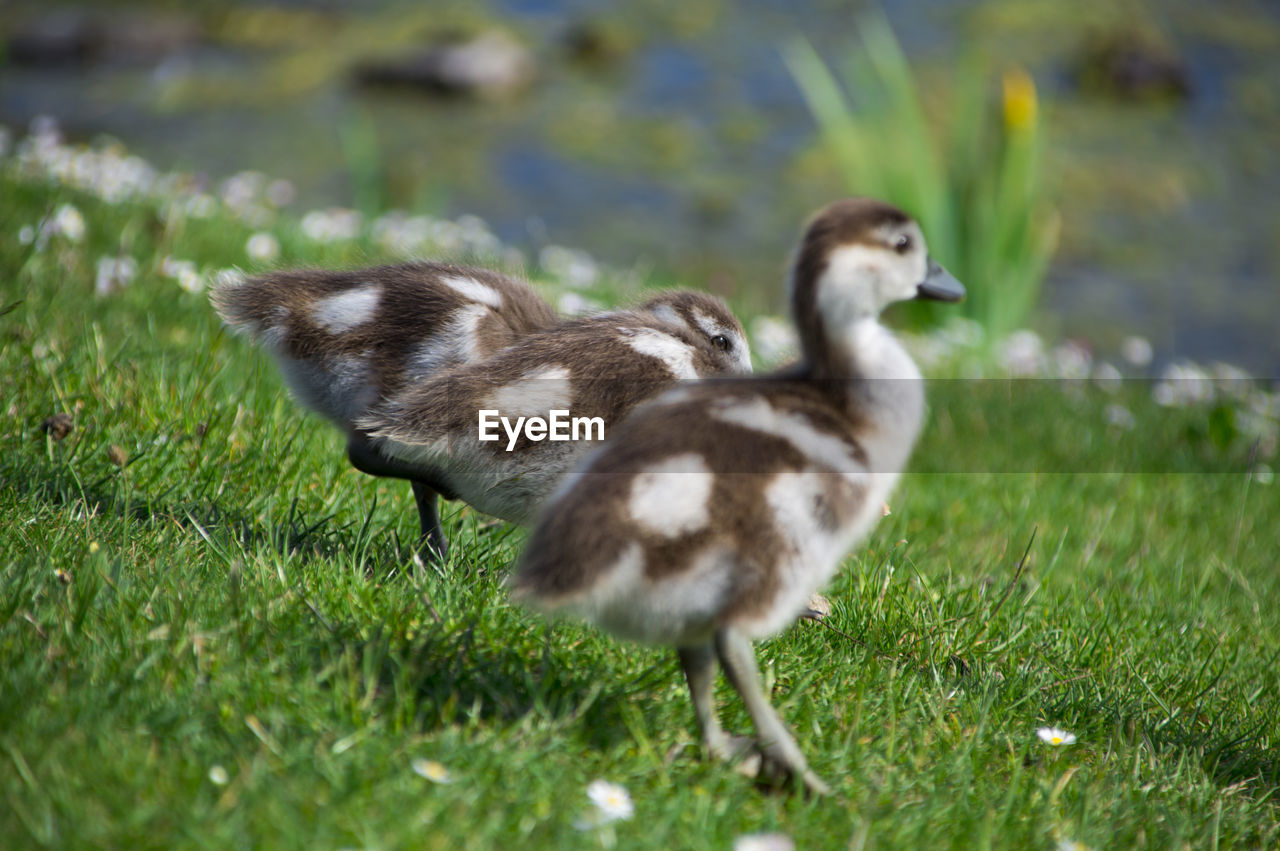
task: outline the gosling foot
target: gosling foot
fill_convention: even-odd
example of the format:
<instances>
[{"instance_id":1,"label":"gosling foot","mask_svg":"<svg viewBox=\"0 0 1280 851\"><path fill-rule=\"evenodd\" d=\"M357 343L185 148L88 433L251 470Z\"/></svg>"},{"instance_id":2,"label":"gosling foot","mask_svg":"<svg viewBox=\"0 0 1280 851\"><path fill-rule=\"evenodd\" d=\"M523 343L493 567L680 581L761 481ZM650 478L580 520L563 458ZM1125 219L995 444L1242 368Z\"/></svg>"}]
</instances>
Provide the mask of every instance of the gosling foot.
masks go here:
<instances>
[{"instance_id":1,"label":"gosling foot","mask_svg":"<svg viewBox=\"0 0 1280 851\"><path fill-rule=\"evenodd\" d=\"M759 753L755 739L745 736L722 734L714 740L704 741L704 747L707 754L718 761L733 764L738 767L742 762L755 759L758 763ZM749 776L755 776L754 771L743 771Z\"/></svg>"},{"instance_id":2,"label":"gosling foot","mask_svg":"<svg viewBox=\"0 0 1280 851\"><path fill-rule=\"evenodd\" d=\"M828 599L822 595L814 593L809 600L806 609L800 613L800 618L818 621L823 619L831 614L831 605Z\"/></svg>"},{"instance_id":3,"label":"gosling foot","mask_svg":"<svg viewBox=\"0 0 1280 851\"><path fill-rule=\"evenodd\" d=\"M770 785L781 786L799 782L808 794L826 797L832 795L832 789L808 767L802 759L797 763L786 750L769 743L758 746L759 760L758 772L754 777Z\"/></svg>"}]
</instances>

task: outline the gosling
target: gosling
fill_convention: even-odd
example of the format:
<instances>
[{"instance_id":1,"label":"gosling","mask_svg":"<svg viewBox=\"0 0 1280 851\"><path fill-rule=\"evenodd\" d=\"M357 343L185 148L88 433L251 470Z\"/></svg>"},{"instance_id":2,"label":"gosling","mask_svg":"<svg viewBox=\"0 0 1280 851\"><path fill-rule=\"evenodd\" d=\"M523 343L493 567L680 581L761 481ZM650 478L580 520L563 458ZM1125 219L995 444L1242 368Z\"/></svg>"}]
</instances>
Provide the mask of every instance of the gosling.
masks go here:
<instances>
[{"instance_id":1,"label":"gosling","mask_svg":"<svg viewBox=\"0 0 1280 851\"><path fill-rule=\"evenodd\" d=\"M768 777L796 780L812 793L829 794L763 691L751 641L776 633L796 620L811 594L830 579L848 549L870 530L906 462L921 425L924 402L921 373L878 316L889 303L914 298L958 301L964 288L929 257L920 227L904 213L881 201L857 198L835 202L816 215L799 244L791 276L791 304L802 347L801 361L787 370L759 378L711 381L680 387L636 411L582 467L568 476L546 505L511 582L514 598L545 612L575 614L625 639L676 647L707 753ZM755 743L725 734L718 721L712 698L717 662L745 703L756 731Z\"/></svg>"},{"instance_id":2,"label":"gosling","mask_svg":"<svg viewBox=\"0 0 1280 851\"><path fill-rule=\"evenodd\" d=\"M371 453L355 421L378 403L448 367L483 359L527 335L556 326L560 320L556 313L528 284L486 269L427 262L414 262L348 271L292 270L272 273L217 287L210 298L221 318L233 330L264 346L274 357L295 399L333 422L347 437L347 454L352 465L366 474L406 479L411 483L417 506L423 547L442 555L447 545L438 517L436 491L417 471Z\"/></svg>"},{"instance_id":3,"label":"gosling","mask_svg":"<svg viewBox=\"0 0 1280 851\"><path fill-rule=\"evenodd\" d=\"M357 420L357 429L368 437L370 453L419 472L440 492L464 501L484 513L516 523L527 524L563 477L638 405L659 395L680 380L751 373L749 346L740 322L723 302L707 294L681 291L660 294L636 309L616 311L570 322L529 336L481 362L459 365L411 386ZM576 439L555 440L553 434L528 430L503 434L498 418L548 421L555 411L589 423ZM486 412L490 426L488 440L482 433Z\"/></svg>"}]
</instances>

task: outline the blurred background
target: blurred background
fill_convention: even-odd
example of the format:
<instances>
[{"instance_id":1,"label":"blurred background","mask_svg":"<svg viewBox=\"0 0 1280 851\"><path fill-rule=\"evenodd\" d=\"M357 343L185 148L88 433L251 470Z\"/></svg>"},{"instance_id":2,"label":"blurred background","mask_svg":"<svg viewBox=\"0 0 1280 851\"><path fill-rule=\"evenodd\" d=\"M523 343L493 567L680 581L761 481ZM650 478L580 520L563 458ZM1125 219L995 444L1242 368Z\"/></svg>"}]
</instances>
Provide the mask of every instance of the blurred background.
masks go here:
<instances>
[{"instance_id":1,"label":"blurred background","mask_svg":"<svg viewBox=\"0 0 1280 851\"><path fill-rule=\"evenodd\" d=\"M1075 343L1096 357L1232 363L1269 378L1280 370L1280 4L1246 0L907 0L886 5L815 0L664 0L610 5L580 0L102 2L9 1L0 6L0 122L20 134L49 115L70 141L100 144L109 136L162 169L190 171L226 197L229 176L258 172L245 191L270 192L272 205L299 213L338 206L372 217L393 209L451 219L473 215L530 264L569 257L589 274L594 261L633 271L646 281L707 287L753 312L779 312L786 259L806 215L834 197L860 192L888 197L922 219L933 253L969 285L972 327L996 340L1023 326Z\"/></svg>"}]
</instances>

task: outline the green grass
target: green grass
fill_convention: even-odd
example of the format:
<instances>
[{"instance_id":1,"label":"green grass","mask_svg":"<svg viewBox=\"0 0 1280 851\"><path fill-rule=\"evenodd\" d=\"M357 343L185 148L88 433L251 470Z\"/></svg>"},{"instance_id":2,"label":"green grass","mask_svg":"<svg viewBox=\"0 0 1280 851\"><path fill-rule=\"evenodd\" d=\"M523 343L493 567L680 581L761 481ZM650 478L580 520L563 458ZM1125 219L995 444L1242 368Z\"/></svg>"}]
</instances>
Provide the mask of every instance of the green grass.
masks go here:
<instances>
[{"instance_id":1,"label":"green grass","mask_svg":"<svg viewBox=\"0 0 1280 851\"><path fill-rule=\"evenodd\" d=\"M1042 392L1031 405L938 382L932 419L886 519L847 561L833 588L830 625L802 624L758 647L770 694L835 796L820 801L767 791L699 757L690 706L672 654L619 643L574 622L554 626L510 604L501 587L525 533L455 508L446 515L455 555L445 568L416 569L407 552L417 524L407 486L365 478L345 466L337 433L293 404L264 356L221 332L204 296L187 294L152 271L152 258L170 253L210 267L242 262L247 227L222 216L166 228L149 204L114 205L0 173L0 377L0 847L476 847L728 848L740 833L782 830L801 847L1055 847L1066 838L1101 847L1273 847L1280 839L1280 621L1275 550L1280 488L1250 478L1248 453L1203 425L1207 411L1158 409L1138 390L1125 397L1142 440L1116 435L1102 413L1115 400L1090 390ZM636 802L637 818L591 834L572 827L586 809L585 784L600 776L626 785ZM87 238L34 251L14 235L67 200L86 213ZM354 263L378 259L369 244L313 247L283 220L284 263ZM124 291L95 300L92 269L98 255L123 251L140 260L140 277ZM442 761L456 782L436 786L410 770L415 757ZM59 410L74 414L75 431L59 442L40 432L41 421ZM746 732L746 713L722 682L719 693L727 727ZM1078 744L1051 750L1033 732L1051 723L1076 733Z\"/></svg>"}]
</instances>

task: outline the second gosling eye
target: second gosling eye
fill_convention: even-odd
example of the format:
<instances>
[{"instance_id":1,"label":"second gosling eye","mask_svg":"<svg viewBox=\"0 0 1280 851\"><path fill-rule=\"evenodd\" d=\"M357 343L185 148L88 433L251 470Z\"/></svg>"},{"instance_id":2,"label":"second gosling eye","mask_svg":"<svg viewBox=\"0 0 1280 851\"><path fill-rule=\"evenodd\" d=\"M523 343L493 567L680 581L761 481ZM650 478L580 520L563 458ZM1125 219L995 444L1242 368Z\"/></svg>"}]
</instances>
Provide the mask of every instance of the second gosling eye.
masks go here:
<instances>
[{"instance_id":1,"label":"second gosling eye","mask_svg":"<svg viewBox=\"0 0 1280 851\"><path fill-rule=\"evenodd\" d=\"M912 243L910 236L904 234L898 236L894 243L895 250L900 254L904 254L911 249Z\"/></svg>"},{"instance_id":2,"label":"second gosling eye","mask_svg":"<svg viewBox=\"0 0 1280 851\"><path fill-rule=\"evenodd\" d=\"M716 335L710 338L712 343L717 349L724 351L729 351L731 347L731 342L725 335Z\"/></svg>"}]
</instances>

